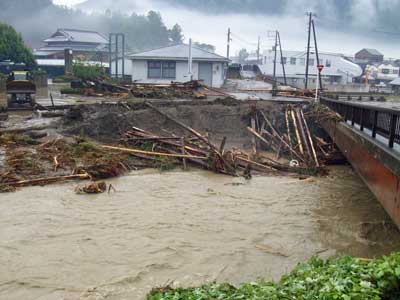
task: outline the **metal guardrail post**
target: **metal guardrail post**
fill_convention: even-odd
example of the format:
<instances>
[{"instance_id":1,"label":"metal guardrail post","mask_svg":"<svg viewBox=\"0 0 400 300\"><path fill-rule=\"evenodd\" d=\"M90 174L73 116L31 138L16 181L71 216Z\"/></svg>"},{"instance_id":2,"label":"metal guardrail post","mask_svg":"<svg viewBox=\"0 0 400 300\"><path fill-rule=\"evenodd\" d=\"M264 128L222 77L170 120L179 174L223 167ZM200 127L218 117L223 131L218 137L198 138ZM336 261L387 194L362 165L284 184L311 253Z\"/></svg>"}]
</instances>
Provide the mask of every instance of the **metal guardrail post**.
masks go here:
<instances>
[{"instance_id":1,"label":"metal guardrail post","mask_svg":"<svg viewBox=\"0 0 400 300\"><path fill-rule=\"evenodd\" d=\"M361 109L360 125L360 130L363 131L364 131L364 109Z\"/></svg>"},{"instance_id":2,"label":"metal guardrail post","mask_svg":"<svg viewBox=\"0 0 400 300\"><path fill-rule=\"evenodd\" d=\"M372 137L375 138L376 138L377 129L378 115L378 111L374 111L373 114L374 112L374 117L372 129Z\"/></svg>"},{"instance_id":3,"label":"metal guardrail post","mask_svg":"<svg viewBox=\"0 0 400 300\"><path fill-rule=\"evenodd\" d=\"M351 107L351 125L354 126L355 122L355 107Z\"/></svg>"},{"instance_id":4,"label":"metal guardrail post","mask_svg":"<svg viewBox=\"0 0 400 300\"><path fill-rule=\"evenodd\" d=\"M394 147L395 135L396 135L397 119L398 119L397 115L393 114L391 116L390 124L389 141L389 147L392 148Z\"/></svg>"}]
</instances>

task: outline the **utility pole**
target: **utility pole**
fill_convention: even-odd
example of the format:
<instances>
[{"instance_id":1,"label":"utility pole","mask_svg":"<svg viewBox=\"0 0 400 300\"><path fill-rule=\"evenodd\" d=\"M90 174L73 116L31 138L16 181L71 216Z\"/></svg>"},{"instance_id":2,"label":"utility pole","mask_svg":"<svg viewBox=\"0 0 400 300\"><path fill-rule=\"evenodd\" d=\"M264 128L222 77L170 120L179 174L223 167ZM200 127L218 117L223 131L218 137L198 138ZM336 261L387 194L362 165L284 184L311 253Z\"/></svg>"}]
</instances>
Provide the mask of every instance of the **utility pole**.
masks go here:
<instances>
[{"instance_id":1,"label":"utility pole","mask_svg":"<svg viewBox=\"0 0 400 300\"><path fill-rule=\"evenodd\" d=\"M309 68L310 52L310 44L311 34L312 16L312 12L309 12L309 19L308 32L308 36L307 53L306 65L305 80L305 89L309 88L308 87Z\"/></svg>"},{"instance_id":2,"label":"utility pole","mask_svg":"<svg viewBox=\"0 0 400 300\"><path fill-rule=\"evenodd\" d=\"M273 83L272 96L275 96L276 94L277 84L276 73L276 69L277 51L278 35L278 31L276 31L275 34L275 39L274 54L274 58L273 75Z\"/></svg>"},{"instance_id":3,"label":"utility pole","mask_svg":"<svg viewBox=\"0 0 400 300\"><path fill-rule=\"evenodd\" d=\"M284 80L284 84L287 85L287 81L285 67L285 63L283 59L283 53L282 48L280 34L278 30L277 32L277 36L279 44L280 49L281 63L283 72Z\"/></svg>"},{"instance_id":4,"label":"utility pole","mask_svg":"<svg viewBox=\"0 0 400 300\"><path fill-rule=\"evenodd\" d=\"M258 40L257 53L257 64L260 64L260 36L258 36Z\"/></svg>"},{"instance_id":5,"label":"utility pole","mask_svg":"<svg viewBox=\"0 0 400 300\"><path fill-rule=\"evenodd\" d=\"M317 42L315 26L314 20L312 20L312 26L314 38L315 51L316 55L317 66L320 65L319 55ZM322 91L323 87L322 82L322 78L323 77L319 76L319 87Z\"/></svg>"},{"instance_id":6,"label":"utility pole","mask_svg":"<svg viewBox=\"0 0 400 300\"><path fill-rule=\"evenodd\" d=\"M227 43L227 57L229 60L230 56L230 42L232 41L231 36L231 32L230 28L228 28Z\"/></svg>"}]
</instances>

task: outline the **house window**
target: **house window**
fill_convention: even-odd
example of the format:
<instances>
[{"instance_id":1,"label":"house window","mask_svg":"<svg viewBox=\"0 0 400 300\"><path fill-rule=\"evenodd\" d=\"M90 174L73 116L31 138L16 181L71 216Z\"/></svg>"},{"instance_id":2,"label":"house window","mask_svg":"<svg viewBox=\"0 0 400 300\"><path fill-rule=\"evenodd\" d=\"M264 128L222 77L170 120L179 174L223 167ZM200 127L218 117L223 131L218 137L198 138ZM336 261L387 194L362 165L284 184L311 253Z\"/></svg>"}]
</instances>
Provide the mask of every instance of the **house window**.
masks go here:
<instances>
[{"instance_id":1,"label":"house window","mask_svg":"<svg viewBox=\"0 0 400 300\"><path fill-rule=\"evenodd\" d=\"M399 74L399 70L394 69L393 72L393 74Z\"/></svg>"},{"instance_id":2,"label":"house window","mask_svg":"<svg viewBox=\"0 0 400 300\"><path fill-rule=\"evenodd\" d=\"M295 57L291 57L290 60L290 64L292 65L296 65L296 58Z\"/></svg>"},{"instance_id":3,"label":"house window","mask_svg":"<svg viewBox=\"0 0 400 300\"><path fill-rule=\"evenodd\" d=\"M305 58L301 58L299 59L300 61L300 65L303 65L304 67L305 63Z\"/></svg>"},{"instance_id":4,"label":"house window","mask_svg":"<svg viewBox=\"0 0 400 300\"><path fill-rule=\"evenodd\" d=\"M176 77L176 63L174 62L163 62L162 65L162 78L175 79Z\"/></svg>"},{"instance_id":5,"label":"house window","mask_svg":"<svg viewBox=\"0 0 400 300\"><path fill-rule=\"evenodd\" d=\"M148 61L148 78L153 79L175 79L176 77L176 62L170 62L152 61Z\"/></svg>"},{"instance_id":6,"label":"house window","mask_svg":"<svg viewBox=\"0 0 400 300\"><path fill-rule=\"evenodd\" d=\"M148 64L148 78L161 78L161 73L162 75L161 69L162 71L161 62L157 61L149 61Z\"/></svg>"},{"instance_id":7,"label":"house window","mask_svg":"<svg viewBox=\"0 0 400 300\"><path fill-rule=\"evenodd\" d=\"M329 61L327 58L326 63L326 67L331 67L332 63L330 59Z\"/></svg>"},{"instance_id":8,"label":"house window","mask_svg":"<svg viewBox=\"0 0 400 300\"><path fill-rule=\"evenodd\" d=\"M282 57L282 64L286 64L287 62L287 58L286 57Z\"/></svg>"},{"instance_id":9,"label":"house window","mask_svg":"<svg viewBox=\"0 0 400 300\"><path fill-rule=\"evenodd\" d=\"M309 66L314 66L314 59L310 58L309 61Z\"/></svg>"},{"instance_id":10,"label":"house window","mask_svg":"<svg viewBox=\"0 0 400 300\"><path fill-rule=\"evenodd\" d=\"M390 74L390 70L388 69L382 69L382 74Z\"/></svg>"}]
</instances>

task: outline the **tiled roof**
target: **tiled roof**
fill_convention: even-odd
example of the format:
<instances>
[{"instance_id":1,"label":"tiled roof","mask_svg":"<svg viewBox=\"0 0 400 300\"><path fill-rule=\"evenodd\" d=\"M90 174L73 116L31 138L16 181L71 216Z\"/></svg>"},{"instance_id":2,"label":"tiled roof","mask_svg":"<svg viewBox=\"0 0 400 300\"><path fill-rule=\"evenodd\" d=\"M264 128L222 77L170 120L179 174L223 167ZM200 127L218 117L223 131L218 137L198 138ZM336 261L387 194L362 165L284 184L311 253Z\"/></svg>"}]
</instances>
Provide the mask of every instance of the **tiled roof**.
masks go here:
<instances>
[{"instance_id":1,"label":"tiled roof","mask_svg":"<svg viewBox=\"0 0 400 300\"><path fill-rule=\"evenodd\" d=\"M58 31L49 38L43 41L46 42L60 42L64 41L75 42L91 43L104 44L108 43L108 39L99 33L94 31L90 31L73 29L62 29L64 28L56 30Z\"/></svg>"}]
</instances>

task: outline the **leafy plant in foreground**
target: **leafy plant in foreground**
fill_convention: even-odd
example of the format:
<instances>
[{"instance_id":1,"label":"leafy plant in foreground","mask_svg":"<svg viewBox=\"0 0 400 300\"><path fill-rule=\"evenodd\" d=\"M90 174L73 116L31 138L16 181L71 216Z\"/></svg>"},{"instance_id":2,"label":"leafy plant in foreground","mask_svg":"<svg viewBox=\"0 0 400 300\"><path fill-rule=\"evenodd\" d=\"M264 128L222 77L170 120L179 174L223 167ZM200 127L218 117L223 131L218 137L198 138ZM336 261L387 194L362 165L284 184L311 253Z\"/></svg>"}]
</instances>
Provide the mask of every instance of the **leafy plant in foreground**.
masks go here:
<instances>
[{"instance_id":1,"label":"leafy plant in foreground","mask_svg":"<svg viewBox=\"0 0 400 300\"><path fill-rule=\"evenodd\" d=\"M247 283L237 288L227 284L210 284L195 288L154 290L147 296L147 300L275 300L372 300L397 300L400 294L400 253L393 253L392 255L368 262L347 256L339 259L333 259L325 261L315 257L306 263L300 264L288 275L283 276L279 283L269 282Z\"/></svg>"}]
</instances>

